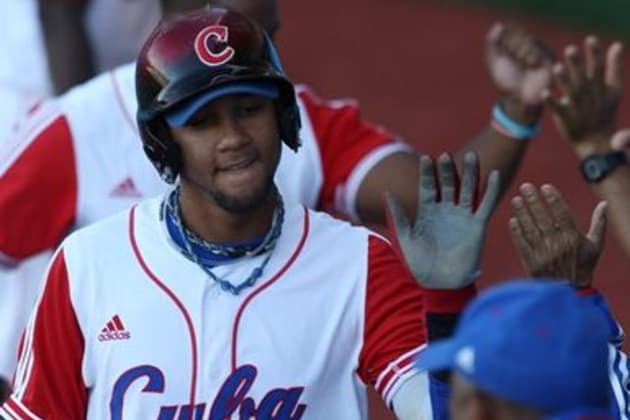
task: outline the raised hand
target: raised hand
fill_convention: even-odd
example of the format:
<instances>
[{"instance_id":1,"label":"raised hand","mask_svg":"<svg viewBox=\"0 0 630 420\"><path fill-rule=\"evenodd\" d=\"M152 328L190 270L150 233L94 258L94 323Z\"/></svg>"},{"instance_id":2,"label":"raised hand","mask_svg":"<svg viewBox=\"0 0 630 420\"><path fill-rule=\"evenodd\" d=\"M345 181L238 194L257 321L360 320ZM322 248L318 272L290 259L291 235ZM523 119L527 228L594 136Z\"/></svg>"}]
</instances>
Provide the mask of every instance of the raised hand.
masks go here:
<instances>
[{"instance_id":1,"label":"raised hand","mask_svg":"<svg viewBox=\"0 0 630 420\"><path fill-rule=\"evenodd\" d=\"M608 140L615 129L617 114L623 90L623 78L622 44L618 42L612 43L605 54L599 40L593 36L587 36L584 41L583 52L573 45L566 46L564 53L564 63L555 64L553 70L555 83L561 92L561 96L554 96L548 89L543 96L552 109L555 125L560 132L574 147L577 153L582 157L595 153L611 150Z\"/></svg>"},{"instance_id":2,"label":"raised hand","mask_svg":"<svg viewBox=\"0 0 630 420\"><path fill-rule=\"evenodd\" d=\"M493 81L496 86L508 101L518 102L523 106L536 108L543 104L542 94L550 85L552 81L551 69L553 62L553 56L549 49L527 31L517 26L497 23L489 30L486 41L486 59L488 68Z\"/></svg>"},{"instance_id":3,"label":"raised hand","mask_svg":"<svg viewBox=\"0 0 630 420\"><path fill-rule=\"evenodd\" d=\"M596 266L604 244L606 225L606 202L599 202L593 213L590 228L586 234L582 233L576 224L565 201L557 189L551 185L543 185L539 190L531 184L523 184L520 189L520 195L512 200L512 217L508 220L512 239L526 270L534 277L549 277L569 280L575 286L579 288L591 286L593 272Z\"/></svg>"},{"instance_id":4,"label":"raised hand","mask_svg":"<svg viewBox=\"0 0 630 420\"><path fill-rule=\"evenodd\" d=\"M499 175L497 171L492 171L488 179L485 193L477 209L474 208L475 194L479 180L477 155L469 151L464 157L461 186L457 192L458 176L452 158L447 154L441 155L438 160L439 183L435 178L434 162L429 156L421 156L420 163L419 201L415 220L411 224L397 198L390 193L386 194L389 225L394 234L392 239L398 247L407 265L418 283L427 288L440 289L458 289L471 284L480 273L480 261L488 220L496 205L499 192Z\"/></svg>"}]
</instances>

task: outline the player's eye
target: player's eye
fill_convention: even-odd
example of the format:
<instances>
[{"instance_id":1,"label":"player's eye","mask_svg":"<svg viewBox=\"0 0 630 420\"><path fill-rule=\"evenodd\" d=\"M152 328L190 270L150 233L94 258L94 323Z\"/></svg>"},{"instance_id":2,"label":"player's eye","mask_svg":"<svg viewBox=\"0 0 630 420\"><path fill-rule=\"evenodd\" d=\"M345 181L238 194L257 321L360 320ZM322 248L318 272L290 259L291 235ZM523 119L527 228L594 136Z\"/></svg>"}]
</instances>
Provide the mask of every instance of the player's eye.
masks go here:
<instances>
[{"instance_id":1,"label":"player's eye","mask_svg":"<svg viewBox=\"0 0 630 420\"><path fill-rule=\"evenodd\" d=\"M265 107L267 103L265 99L260 97L252 96L246 96L241 99L238 104L237 108L237 112L239 116L243 117L254 116L260 113Z\"/></svg>"}]
</instances>

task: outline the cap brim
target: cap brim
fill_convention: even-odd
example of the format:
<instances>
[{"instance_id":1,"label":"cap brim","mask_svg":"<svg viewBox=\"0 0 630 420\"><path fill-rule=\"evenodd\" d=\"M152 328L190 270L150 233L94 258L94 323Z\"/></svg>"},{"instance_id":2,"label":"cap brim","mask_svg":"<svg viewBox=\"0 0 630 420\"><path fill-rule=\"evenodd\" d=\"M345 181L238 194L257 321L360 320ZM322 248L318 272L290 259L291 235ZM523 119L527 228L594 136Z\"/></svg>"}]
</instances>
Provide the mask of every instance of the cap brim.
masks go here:
<instances>
[{"instance_id":1,"label":"cap brim","mask_svg":"<svg viewBox=\"0 0 630 420\"><path fill-rule=\"evenodd\" d=\"M239 82L232 84L226 85L211 89L190 99L164 115L164 117L168 124L173 127L180 127L186 124L195 113L206 104L223 96L238 94L246 94L266 97L272 99L279 97L279 90L275 83L255 82Z\"/></svg>"},{"instance_id":2,"label":"cap brim","mask_svg":"<svg viewBox=\"0 0 630 420\"><path fill-rule=\"evenodd\" d=\"M430 344L430 345L419 354L415 362L416 369L417 368L424 371L433 371L453 368L455 363L455 355L460 346L455 340L441 340Z\"/></svg>"}]
</instances>

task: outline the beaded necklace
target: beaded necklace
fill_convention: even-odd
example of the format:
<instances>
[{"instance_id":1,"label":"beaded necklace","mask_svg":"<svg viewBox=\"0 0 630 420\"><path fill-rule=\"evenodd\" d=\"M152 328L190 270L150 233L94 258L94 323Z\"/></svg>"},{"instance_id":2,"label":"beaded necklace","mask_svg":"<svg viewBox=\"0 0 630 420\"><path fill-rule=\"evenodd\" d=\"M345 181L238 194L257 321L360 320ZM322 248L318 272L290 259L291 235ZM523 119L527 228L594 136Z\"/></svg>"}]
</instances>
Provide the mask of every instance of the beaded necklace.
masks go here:
<instances>
[{"instance_id":1,"label":"beaded necklace","mask_svg":"<svg viewBox=\"0 0 630 420\"><path fill-rule=\"evenodd\" d=\"M237 295L245 288L252 287L261 276L270 258L281 233L284 216L284 205L280 194L276 192L277 202L270 229L261 237L251 241L230 243L208 242L186 227L182 220L180 202L180 190L179 186L171 191L162 202L161 211L161 217L165 222L167 230L180 253L196 264L215 282L225 291ZM266 254L264 259L260 265L254 269L247 279L238 284L234 284L227 280L219 277L211 271L216 266L242 258L257 256Z\"/></svg>"}]
</instances>

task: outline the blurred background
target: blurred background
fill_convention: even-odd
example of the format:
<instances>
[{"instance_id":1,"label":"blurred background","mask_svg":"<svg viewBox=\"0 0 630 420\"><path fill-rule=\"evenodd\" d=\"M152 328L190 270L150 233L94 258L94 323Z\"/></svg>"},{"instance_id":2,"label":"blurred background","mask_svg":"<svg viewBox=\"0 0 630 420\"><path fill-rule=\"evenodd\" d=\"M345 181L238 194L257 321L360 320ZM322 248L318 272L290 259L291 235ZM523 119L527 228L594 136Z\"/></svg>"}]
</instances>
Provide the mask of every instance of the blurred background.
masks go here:
<instances>
[{"instance_id":1,"label":"blurred background","mask_svg":"<svg viewBox=\"0 0 630 420\"><path fill-rule=\"evenodd\" d=\"M309 1L279 0L284 23L278 35L279 49L289 75L293 80L312 85L323 97L346 96L359 99L366 118L385 125L421 150L435 155L445 150L454 150L489 122L491 107L496 96L485 67L484 56L484 37L491 24L496 21L515 22L525 26L551 45L559 55L568 43L581 43L585 34L596 33L608 42L615 39L630 40L630 26L626 23L630 12L630 3L622 0L469 0L447 1L403 0L329 0ZM548 113L544 119L543 134L533 141L516 182L494 216L483 259L482 286L524 274L508 233L509 198L521 182L554 183L568 200L580 225L587 229L596 198L577 170L578 162L569 146L555 133ZM623 256L615 241L614 232L610 231L605 249L596 274L595 285L605 294L622 325L630 326L630 307L628 300L630 289L630 263ZM627 99L620 110L620 125L630 125ZM630 84L630 65L626 65L625 80ZM374 415L375 420L389 418L380 413Z\"/></svg>"}]
</instances>

